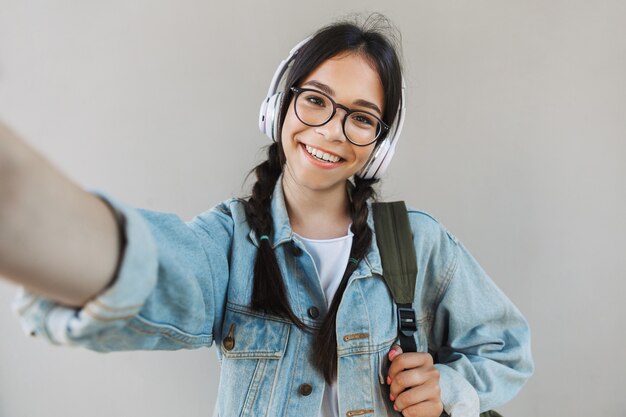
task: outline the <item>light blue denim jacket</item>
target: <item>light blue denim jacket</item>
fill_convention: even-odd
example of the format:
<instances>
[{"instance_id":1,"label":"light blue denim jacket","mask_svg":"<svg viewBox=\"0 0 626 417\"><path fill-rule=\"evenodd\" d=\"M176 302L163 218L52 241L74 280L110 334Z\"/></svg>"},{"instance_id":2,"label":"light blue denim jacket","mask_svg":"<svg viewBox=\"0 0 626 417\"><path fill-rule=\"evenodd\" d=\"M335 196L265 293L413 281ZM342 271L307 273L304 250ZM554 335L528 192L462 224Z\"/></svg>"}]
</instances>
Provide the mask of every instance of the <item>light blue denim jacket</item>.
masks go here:
<instances>
[{"instance_id":1,"label":"light blue denim jacket","mask_svg":"<svg viewBox=\"0 0 626 417\"><path fill-rule=\"evenodd\" d=\"M115 283L79 310L70 309L20 289L13 305L26 333L44 337L54 344L77 345L101 352L130 350L191 349L215 345L222 369L215 416L318 416L324 390L324 379L312 365L310 354L314 338L285 319L266 315L250 309L254 259L259 242L247 224L242 203L233 198L185 223L175 214L133 208L99 191L91 190L113 208L125 231L126 243ZM436 352L443 406L452 417L477 416L479 412L496 407L513 398L533 371L528 324L518 310L485 273L463 245L436 220L424 212L409 210L419 270L414 300L419 326L415 335L418 350ZM344 416L397 416L388 397L386 378L389 363L386 355L397 338L396 308L382 277L381 261L375 237L371 248L350 278L337 315L339 415ZM280 179L272 198L274 235L270 237L285 281L289 301L296 315L309 326L319 326L327 305L312 258L290 227ZM309 314L311 306L320 310L319 318ZM312 387L311 393L300 389L305 383ZM374 230L370 209L369 226Z\"/></svg>"}]
</instances>

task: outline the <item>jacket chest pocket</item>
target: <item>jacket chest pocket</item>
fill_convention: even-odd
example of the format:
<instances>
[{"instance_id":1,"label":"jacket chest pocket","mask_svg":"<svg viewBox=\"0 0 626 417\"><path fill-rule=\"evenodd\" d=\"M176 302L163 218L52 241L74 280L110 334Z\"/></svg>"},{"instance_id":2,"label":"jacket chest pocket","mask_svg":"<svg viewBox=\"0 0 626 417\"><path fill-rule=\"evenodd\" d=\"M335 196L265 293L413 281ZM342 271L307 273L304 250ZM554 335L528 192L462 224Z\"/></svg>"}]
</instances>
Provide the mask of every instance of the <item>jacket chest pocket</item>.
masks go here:
<instances>
[{"instance_id":1,"label":"jacket chest pocket","mask_svg":"<svg viewBox=\"0 0 626 417\"><path fill-rule=\"evenodd\" d=\"M269 317L264 317L245 310L245 307L233 307L229 305L226 310L223 322L221 349L222 356L219 400L221 404L221 416L225 417L234 416L247 416L266 415L271 397L280 360L284 355L290 329L289 324Z\"/></svg>"}]
</instances>

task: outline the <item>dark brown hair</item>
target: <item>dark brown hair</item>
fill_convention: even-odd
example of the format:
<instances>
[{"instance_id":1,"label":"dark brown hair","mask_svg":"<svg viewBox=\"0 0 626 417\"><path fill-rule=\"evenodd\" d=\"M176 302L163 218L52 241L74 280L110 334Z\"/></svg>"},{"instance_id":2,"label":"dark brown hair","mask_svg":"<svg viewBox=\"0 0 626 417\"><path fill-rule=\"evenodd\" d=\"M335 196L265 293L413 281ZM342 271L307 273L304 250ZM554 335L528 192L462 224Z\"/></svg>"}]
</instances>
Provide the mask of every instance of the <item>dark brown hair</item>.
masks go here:
<instances>
[{"instance_id":1,"label":"dark brown hair","mask_svg":"<svg viewBox=\"0 0 626 417\"><path fill-rule=\"evenodd\" d=\"M344 52L360 53L367 58L378 73L382 83L384 94L384 110L383 119L388 125L393 123L400 103L402 83L401 66L395 44L394 31L388 20L380 15L371 15L361 24L353 22L340 22L322 28L298 52L287 75L280 114L279 135L292 98L290 87L299 85L305 77L326 60ZM285 157L279 140L268 147L268 159L254 168L257 180L253 186L251 196L244 201L247 221L256 234L259 244L254 267L254 283L251 304L254 309L287 318L303 331L314 332L312 328L301 321L293 311L288 301L286 289L271 242L267 239L258 239L263 235L272 236L271 196L283 169ZM330 384L335 380L337 371L336 319L338 308L349 278L358 265L349 261L329 309L316 335L312 356L313 362ZM350 258L361 260L367 252L372 242L372 232L367 224L368 212L367 200L374 197L373 185L379 180L374 179L366 180L355 175L349 210L352 220L351 230L354 235L350 254Z\"/></svg>"}]
</instances>

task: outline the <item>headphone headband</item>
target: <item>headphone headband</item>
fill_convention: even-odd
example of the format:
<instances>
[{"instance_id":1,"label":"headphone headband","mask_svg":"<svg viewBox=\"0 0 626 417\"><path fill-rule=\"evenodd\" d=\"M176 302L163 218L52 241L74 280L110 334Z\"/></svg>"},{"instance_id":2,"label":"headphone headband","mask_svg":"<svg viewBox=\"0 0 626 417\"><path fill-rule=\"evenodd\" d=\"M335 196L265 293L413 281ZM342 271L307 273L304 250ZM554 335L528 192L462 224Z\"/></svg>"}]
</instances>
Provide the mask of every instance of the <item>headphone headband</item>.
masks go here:
<instances>
[{"instance_id":1,"label":"headphone headband","mask_svg":"<svg viewBox=\"0 0 626 417\"><path fill-rule=\"evenodd\" d=\"M313 38L308 37L296 45L290 50L289 54L279 65L274 74L266 97L261 104L259 116L259 127L262 133L263 133L275 142L278 138L279 120L279 114L282 102L283 92L278 92L278 88L289 66L301 48ZM398 111L385 138L381 140L377 143L368 160L364 166L356 175L365 179L379 178L384 174L395 152L395 148L404 123L405 113L405 85L404 78L402 78L401 96Z\"/></svg>"},{"instance_id":2,"label":"headphone headband","mask_svg":"<svg viewBox=\"0 0 626 417\"><path fill-rule=\"evenodd\" d=\"M287 58L282 61L275 72L269 87L268 92L266 97L270 97L276 93L280 82L288 67L291 62L302 46L308 42L313 37L308 37L296 45L291 49Z\"/></svg>"}]
</instances>

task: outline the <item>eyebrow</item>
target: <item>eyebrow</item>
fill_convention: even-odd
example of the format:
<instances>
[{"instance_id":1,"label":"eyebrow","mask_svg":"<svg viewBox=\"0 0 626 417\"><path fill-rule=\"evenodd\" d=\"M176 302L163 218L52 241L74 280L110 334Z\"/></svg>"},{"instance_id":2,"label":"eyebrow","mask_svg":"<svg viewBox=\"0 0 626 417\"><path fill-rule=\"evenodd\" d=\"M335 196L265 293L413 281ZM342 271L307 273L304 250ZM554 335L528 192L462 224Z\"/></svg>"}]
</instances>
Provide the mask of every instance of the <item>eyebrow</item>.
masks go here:
<instances>
[{"instance_id":1,"label":"eyebrow","mask_svg":"<svg viewBox=\"0 0 626 417\"><path fill-rule=\"evenodd\" d=\"M329 86L325 84L315 80L311 80L304 83L302 86L309 85L316 87L328 95L335 96L335 91ZM382 112L379 107L375 104L366 100L358 99L353 102L353 104L371 109L377 112L382 116Z\"/></svg>"}]
</instances>

